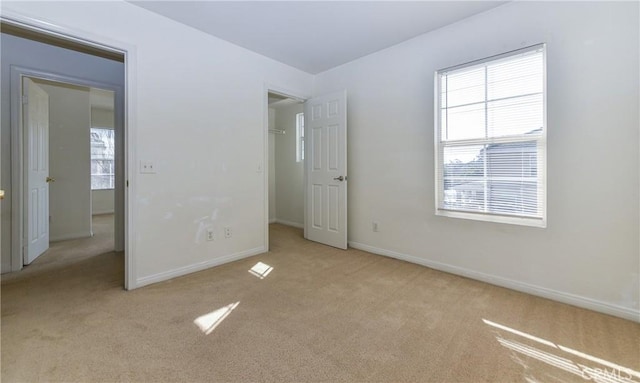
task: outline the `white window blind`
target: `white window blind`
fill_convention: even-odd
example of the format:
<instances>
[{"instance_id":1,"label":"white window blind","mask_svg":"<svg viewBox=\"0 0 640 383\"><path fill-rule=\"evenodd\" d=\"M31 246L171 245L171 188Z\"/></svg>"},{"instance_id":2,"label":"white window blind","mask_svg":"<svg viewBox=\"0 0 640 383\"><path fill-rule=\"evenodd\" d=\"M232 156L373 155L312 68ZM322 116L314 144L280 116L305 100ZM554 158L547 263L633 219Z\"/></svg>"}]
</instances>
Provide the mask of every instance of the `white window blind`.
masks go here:
<instances>
[{"instance_id":1,"label":"white window blind","mask_svg":"<svg viewBox=\"0 0 640 383\"><path fill-rule=\"evenodd\" d=\"M545 48L543 44L468 64L438 71L436 75L436 212L440 215L544 227L546 223L546 187Z\"/></svg>"}]
</instances>

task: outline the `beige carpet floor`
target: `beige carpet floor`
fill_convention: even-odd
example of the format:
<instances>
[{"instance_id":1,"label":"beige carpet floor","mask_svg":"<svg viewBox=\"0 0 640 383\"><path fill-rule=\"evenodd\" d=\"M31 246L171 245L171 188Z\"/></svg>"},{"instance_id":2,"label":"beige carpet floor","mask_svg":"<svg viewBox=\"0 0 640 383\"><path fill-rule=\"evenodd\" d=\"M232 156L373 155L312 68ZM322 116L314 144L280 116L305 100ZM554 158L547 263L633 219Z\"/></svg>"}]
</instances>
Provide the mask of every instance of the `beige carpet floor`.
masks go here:
<instances>
[{"instance_id":1,"label":"beige carpet floor","mask_svg":"<svg viewBox=\"0 0 640 383\"><path fill-rule=\"evenodd\" d=\"M31 264L23 268L20 272L4 274L1 277L3 284L16 279L22 280L26 278L44 273L53 273L57 271L65 272L66 267L80 264L85 261L89 261L96 256L104 254L112 253L114 248L114 218L113 214L102 214L92 216L92 231L94 235L92 237L79 239L55 242L51 242L49 250L39 257Z\"/></svg>"},{"instance_id":2,"label":"beige carpet floor","mask_svg":"<svg viewBox=\"0 0 640 383\"><path fill-rule=\"evenodd\" d=\"M415 382L640 382L640 324L356 250L342 251L303 240L301 230L279 225L271 225L271 252L129 292L123 291L123 255L109 251L96 255L71 257L61 262L44 258L18 275L2 276L1 382Z\"/></svg>"}]
</instances>

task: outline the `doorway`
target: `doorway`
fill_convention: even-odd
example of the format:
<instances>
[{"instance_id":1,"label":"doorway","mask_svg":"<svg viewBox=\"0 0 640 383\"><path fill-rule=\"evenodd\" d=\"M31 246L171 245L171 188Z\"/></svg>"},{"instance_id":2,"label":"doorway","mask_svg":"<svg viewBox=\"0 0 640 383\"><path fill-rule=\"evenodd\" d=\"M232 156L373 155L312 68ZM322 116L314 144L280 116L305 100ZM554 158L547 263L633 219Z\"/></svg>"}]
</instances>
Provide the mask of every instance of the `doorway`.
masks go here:
<instances>
[{"instance_id":1,"label":"doorway","mask_svg":"<svg viewBox=\"0 0 640 383\"><path fill-rule=\"evenodd\" d=\"M26 20L14 15L10 18L2 15L3 51L3 78L6 83L11 83L11 96L5 97L3 103L10 104L11 114L10 125L3 120L2 129L3 141L10 144L11 152L5 150L2 161L12 170L3 173L3 183L8 189L8 197L2 202L3 216L10 211L10 225L2 225L3 267L3 272L20 270L23 263L23 245L25 237L24 198L23 159L24 139L21 123L21 97L22 77L28 77L71 84L82 87L98 88L112 92L115 96L114 116L115 164L114 212L115 238L110 240L117 250L124 251L125 289L131 289L136 287L132 244L128 241L134 228L130 221L129 209L135 208L128 203L128 195L134 192L126 187L127 180L134 176L128 169L126 159L134 154L134 146L127 146L128 137L134 135L127 122L132 119L125 114L125 90L133 78L130 69L136 65L128 60L133 47L126 45L103 45L93 36L85 38L83 32L64 30L54 25L30 19ZM74 77L74 73L78 73L79 77ZM26 44L27 48L21 49Z\"/></svg>"},{"instance_id":2,"label":"doorway","mask_svg":"<svg viewBox=\"0 0 640 383\"><path fill-rule=\"evenodd\" d=\"M347 94L344 90L305 100L267 89L266 102L265 124L268 130L268 136L265 140L265 156L269 165L265 180L266 248L269 249L269 223L274 222L297 227L302 223L304 238L342 249L347 249L347 113Z\"/></svg>"},{"instance_id":3,"label":"doorway","mask_svg":"<svg viewBox=\"0 0 640 383\"><path fill-rule=\"evenodd\" d=\"M269 223L275 222L296 227L303 228L304 222L304 114L302 101L273 93L269 93Z\"/></svg>"},{"instance_id":4,"label":"doorway","mask_svg":"<svg viewBox=\"0 0 640 383\"><path fill-rule=\"evenodd\" d=\"M268 92L268 197L268 210L269 224L275 223L295 227L300 229L304 227L304 101L280 93Z\"/></svg>"},{"instance_id":5,"label":"doorway","mask_svg":"<svg viewBox=\"0 0 640 383\"><path fill-rule=\"evenodd\" d=\"M102 251L114 251L115 175L115 92L108 90L33 77L23 76L23 115L22 124L25 135L23 178L26 184L24 220L26 237L23 265L29 265L40 256L48 252L50 243L93 237L97 230L99 234L93 242L87 240L78 242L73 253L82 255L82 250L76 247L96 247L95 243L99 237ZM57 255L68 262L70 257ZM47 263L53 263L56 259L49 259Z\"/></svg>"}]
</instances>

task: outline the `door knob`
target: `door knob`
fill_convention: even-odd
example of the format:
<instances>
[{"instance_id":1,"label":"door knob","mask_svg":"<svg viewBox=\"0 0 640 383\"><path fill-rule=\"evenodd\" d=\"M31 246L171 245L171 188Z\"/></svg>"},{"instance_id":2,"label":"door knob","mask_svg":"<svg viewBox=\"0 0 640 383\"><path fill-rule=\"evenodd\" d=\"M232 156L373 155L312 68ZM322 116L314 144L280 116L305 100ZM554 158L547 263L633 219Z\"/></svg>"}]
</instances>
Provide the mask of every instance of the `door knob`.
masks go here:
<instances>
[{"instance_id":1,"label":"door knob","mask_svg":"<svg viewBox=\"0 0 640 383\"><path fill-rule=\"evenodd\" d=\"M46 180L47 183L55 182L55 178L51 177L47 177Z\"/></svg>"},{"instance_id":2,"label":"door knob","mask_svg":"<svg viewBox=\"0 0 640 383\"><path fill-rule=\"evenodd\" d=\"M343 181L345 179L341 174L341 176L333 178L335 180L339 181Z\"/></svg>"}]
</instances>

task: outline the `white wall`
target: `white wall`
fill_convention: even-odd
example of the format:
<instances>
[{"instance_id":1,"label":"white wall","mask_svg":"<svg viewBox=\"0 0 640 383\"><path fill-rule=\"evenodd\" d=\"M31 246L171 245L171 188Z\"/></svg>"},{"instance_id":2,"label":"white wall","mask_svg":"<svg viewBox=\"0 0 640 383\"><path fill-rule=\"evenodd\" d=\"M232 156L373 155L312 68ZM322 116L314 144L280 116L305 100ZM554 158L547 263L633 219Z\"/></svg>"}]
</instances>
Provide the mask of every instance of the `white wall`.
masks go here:
<instances>
[{"instance_id":1,"label":"white wall","mask_svg":"<svg viewBox=\"0 0 640 383\"><path fill-rule=\"evenodd\" d=\"M276 138L274 133L269 133L268 141L269 149L269 223L275 222L276 218L276 177L275 154ZM268 125L269 129L276 129L276 111L272 108L268 108Z\"/></svg>"},{"instance_id":2,"label":"white wall","mask_svg":"<svg viewBox=\"0 0 640 383\"><path fill-rule=\"evenodd\" d=\"M70 85L36 81L49 95L49 175L57 180L49 185L49 208L50 222L49 235L50 241L57 241L91 236L91 221L90 140L89 129L91 121L89 94L89 89Z\"/></svg>"},{"instance_id":3,"label":"white wall","mask_svg":"<svg viewBox=\"0 0 640 383\"><path fill-rule=\"evenodd\" d=\"M91 121L92 127L97 128L101 128L114 129L114 111L112 110L91 106Z\"/></svg>"},{"instance_id":4,"label":"white wall","mask_svg":"<svg viewBox=\"0 0 640 383\"><path fill-rule=\"evenodd\" d=\"M348 93L349 155L349 241L354 246L583 306L638 320L639 310L639 115L639 38L638 3L588 2L513 2L339 67L316 76L314 93L318 95L346 88ZM434 212L433 78L435 70L542 42L547 43L548 95L548 227L544 229L439 217ZM371 232L372 220L379 221L379 233Z\"/></svg>"},{"instance_id":5,"label":"white wall","mask_svg":"<svg viewBox=\"0 0 640 383\"><path fill-rule=\"evenodd\" d=\"M106 189L102 190L91 190L91 209L92 215L103 214L114 214L114 193L113 189Z\"/></svg>"},{"instance_id":6,"label":"white wall","mask_svg":"<svg viewBox=\"0 0 640 383\"><path fill-rule=\"evenodd\" d=\"M275 135L275 155L276 183L275 187L276 221L286 224L300 227L304 226L304 162L296 162L296 114L303 112L303 103L276 106L276 123L277 129L286 131L285 135Z\"/></svg>"},{"instance_id":7,"label":"white wall","mask_svg":"<svg viewBox=\"0 0 640 383\"><path fill-rule=\"evenodd\" d=\"M135 133L135 156L130 159L137 170L139 160L153 161L157 174L130 174L129 182L135 182L132 223L136 230L135 237L130 239L135 247L135 285L140 286L198 270L238 258L267 251L264 226L266 221L265 180L266 172L262 171L266 157L264 120L267 115L265 99L265 84L270 84L295 94L309 95L312 90L312 76L125 2L2 2L2 8L29 17L40 18L75 31L88 31L99 39L122 42L135 48L135 73L129 73L136 94L130 94L129 111L136 116L132 128ZM216 231L216 241L207 241L205 233L208 227ZM232 227L234 237L227 239L222 234L225 226Z\"/></svg>"},{"instance_id":8,"label":"white wall","mask_svg":"<svg viewBox=\"0 0 640 383\"><path fill-rule=\"evenodd\" d=\"M11 166L11 119L10 104L11 96L10 89L11 67L15 66L68 76L117 85L124 86L124 67L122 63L61 48L56 47L2 33L0 46L2 61L0 59L1 81L3 85L0 89L1 95L0 100L1 110L0 117L1 129L0 142L1 176L0 181L6 197L0 204L2 225L1 230L2 243L1 254L1 267L3 273L11 271L11 219L12 213ZM3 2L1 5L4 12L7 3ZM121 101L124 95L119 95Z\"/></svg>"},{"instance_id":9,"label":"white wall","mask_svg":"<svg viewBox=\"0 0 640 383\"><path fill-rule=\"evenodd\" d=\"M105 189L103 190L91 190L91 206L92 214L109 214L114 213L114 189ZM114 129L114 111L95 107L91 107L91 126L95 128L103 128Z\"/></svg>"}]
</instances>

